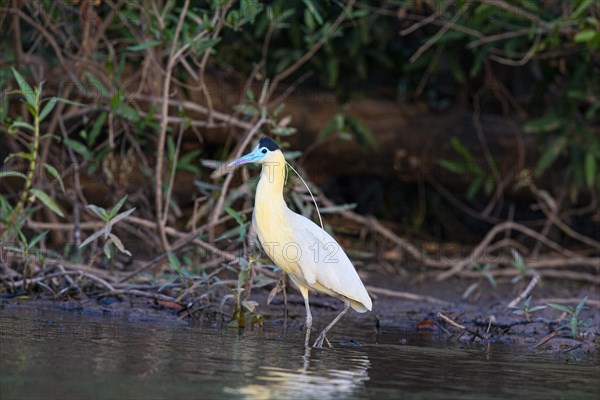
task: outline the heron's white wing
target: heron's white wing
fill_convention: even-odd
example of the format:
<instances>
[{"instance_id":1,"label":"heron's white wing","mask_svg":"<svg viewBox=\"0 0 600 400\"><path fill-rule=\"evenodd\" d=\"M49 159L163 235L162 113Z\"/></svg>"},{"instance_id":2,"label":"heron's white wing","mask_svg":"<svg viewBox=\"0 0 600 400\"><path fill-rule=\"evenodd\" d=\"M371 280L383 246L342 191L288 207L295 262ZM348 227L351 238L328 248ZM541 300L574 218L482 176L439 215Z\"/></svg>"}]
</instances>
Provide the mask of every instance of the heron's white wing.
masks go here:
<instances>
[{"instance_id":1,"label":"heron's white wing","mask_svg":"<svg viewBox=\"0 0 600 400\"><path fill-rule=\"evenodd\" d=\"M316 281L325 287L348 298L360 303L370 311L373 304L353 265L341 246L337 243L333 237L307 218L290 211L294 234L300 250L298 262L308 283L312 284Z\"/></svg>"}]
</instances>

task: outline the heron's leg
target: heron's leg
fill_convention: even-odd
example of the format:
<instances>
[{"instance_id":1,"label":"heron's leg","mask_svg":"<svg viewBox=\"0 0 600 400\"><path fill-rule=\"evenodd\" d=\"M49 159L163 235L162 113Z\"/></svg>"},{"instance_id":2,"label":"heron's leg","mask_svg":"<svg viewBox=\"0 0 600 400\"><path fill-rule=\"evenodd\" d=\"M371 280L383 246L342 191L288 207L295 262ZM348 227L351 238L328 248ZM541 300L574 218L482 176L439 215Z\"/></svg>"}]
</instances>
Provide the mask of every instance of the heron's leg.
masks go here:
<instances>
[{"instance_id":1,"label":"heron's leg","mask_svg":"<svg viewBox=\"0 0 600 400\"><path fill-rule=\"evenodd\" d=\"M308 293L307 289L302 288L300 289L302 296L303 294L306 310L306 316L305 327L306 331L305 338L305 347L309 347L309 343L311 330L312 326L312 317L310 309Z\"/></svg>"},{"instance_id":2,"label":"heron's leg","mask_svg":"<svg viewBox=\"0 0 600 400\"><path fill-rule=\"evenodd\" d=\"M313 347L317 348L321 348L326 337L326 335L339 320L348 311L350 307L350 302L346 301L343 309L334 319L328 326L324 328L315 341L313 345Z\"/></svg>"},{"instance_id":3,"label":"heron's leg","mask_svg":"<svg viewBox=\"0 0 600 400\"><path fill-rule=\"evenodd\" d=\"M280 281L281 279L282 290L284 302L284 335L287 335L288 321L288 304L287 300L286 281L286 274L282 272L281 271Z\"/></svg>"}]
</instances>

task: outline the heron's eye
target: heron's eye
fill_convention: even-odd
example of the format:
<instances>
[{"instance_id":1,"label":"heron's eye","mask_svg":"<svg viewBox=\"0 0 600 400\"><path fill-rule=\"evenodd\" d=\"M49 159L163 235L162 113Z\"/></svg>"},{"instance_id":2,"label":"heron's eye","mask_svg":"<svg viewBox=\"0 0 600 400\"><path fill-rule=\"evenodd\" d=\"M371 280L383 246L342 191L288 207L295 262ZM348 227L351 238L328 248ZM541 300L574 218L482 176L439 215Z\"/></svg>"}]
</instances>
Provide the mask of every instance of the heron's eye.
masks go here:
<instances>
[{"instance_id":1,"label":"heron's eye","mask_svg":"<svg viewBox=\"0 0 600 400\"><path fill-rule=\"evenodd\" d=\"M267 149L264 149L263 147L262 152L264 154L268 153L267 152Z\"/></svg>"}]
</instances>

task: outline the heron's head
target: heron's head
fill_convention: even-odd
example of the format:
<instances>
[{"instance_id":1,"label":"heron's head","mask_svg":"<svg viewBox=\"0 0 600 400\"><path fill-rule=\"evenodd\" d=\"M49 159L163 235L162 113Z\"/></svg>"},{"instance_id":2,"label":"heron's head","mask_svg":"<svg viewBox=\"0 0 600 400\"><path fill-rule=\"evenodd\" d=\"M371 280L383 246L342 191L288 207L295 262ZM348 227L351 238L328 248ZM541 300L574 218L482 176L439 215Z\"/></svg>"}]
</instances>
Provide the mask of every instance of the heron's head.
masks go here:
<instances>
[{"instance_id":1,"label":"heron's head","mask_svg":"<svg viewBox=\"0 0 600 400\"><path fill-rule=\"evenodd\" d=\"M258 143L251 152L232 162L227 166L233 167L245 164L252 163L263 163L267 162L272 161L275 153L280 151L279 147L272 139L262 136Z\"/></svg>"}]
</instances>

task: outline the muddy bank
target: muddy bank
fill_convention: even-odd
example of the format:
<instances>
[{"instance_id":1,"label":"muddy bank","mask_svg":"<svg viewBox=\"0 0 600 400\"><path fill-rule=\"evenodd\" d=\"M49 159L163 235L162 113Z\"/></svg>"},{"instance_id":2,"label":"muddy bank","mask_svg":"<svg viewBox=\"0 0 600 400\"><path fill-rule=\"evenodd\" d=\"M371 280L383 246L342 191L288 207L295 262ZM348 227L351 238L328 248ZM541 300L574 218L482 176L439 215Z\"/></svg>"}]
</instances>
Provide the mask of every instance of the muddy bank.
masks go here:
<instances>
[{"instance_id":1,"label":"muddy bank","mask_svg":"<svg viewBox=\"0 0 600 400\"><path fill-rule=\"evenodd\" d=\"M363 314L352 312L345 316L343 325L359 327L364 332L372 332L362 339L372 343L384 343L427 346L461 345L481 347L490 344L524 347L535 353L549 353L564 358L564 362L585 359L599 360L600 354L600 309L598 305L599 288L590 285L568 288L550 280L533 292L533 298L527 308L521 302L517 308L508 308L507 304L519 294L520 285L499 281L495 289L487 282L479 282L477 286L461 280L444 283L411 283L397 277L368 282L369 287L378 289L386 294L373 293L374 307L372 312ZM253 289L250 299L258 303L254 313L245 316L247 323L242 330L238 325L234 301L219 302L228 291L221 291L210 303L185 305L148 298L124 297L92 298L63 301L52 301L40 295L31 297L22 296L0 298L0 308L16 310L20 308L60 310L90 317L107 316L123 318L130 322L143 323L148 321L186 326L199 324L216 329L238 328L240 334L255 334L266 330L283 340L297 340L300 346L305 314L303 300L295 290L287 288L287 306L281 292L267 305L270 289ZM310 297L313 316L313 336L339 312L340 302L324 295L314 294ZM571 315L547 305L556 302L575 309L577 300L585 297L589 299L577 319L577 335L573 337ZM331 340L335 347L360 346L361 342L346 334L333 332ZM389 296L394 293L404 295L409 293L423 299L410 300Z\"/></svg>"}]
</instances>

